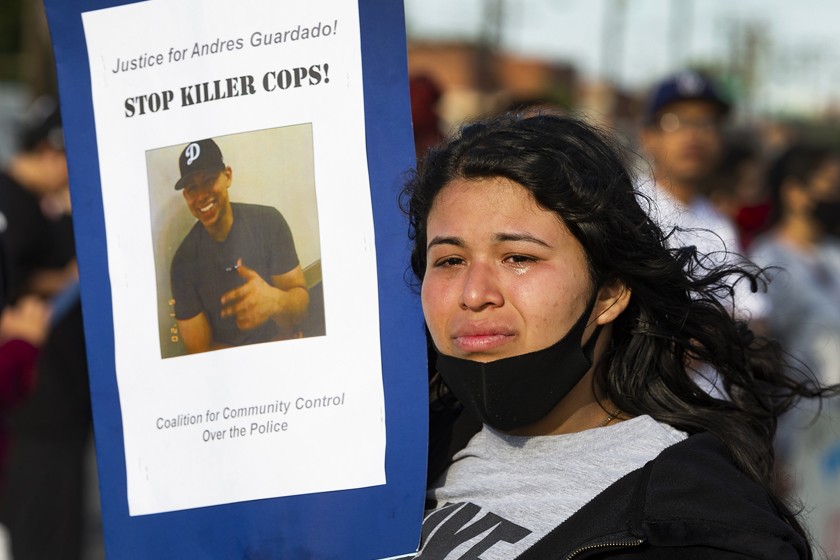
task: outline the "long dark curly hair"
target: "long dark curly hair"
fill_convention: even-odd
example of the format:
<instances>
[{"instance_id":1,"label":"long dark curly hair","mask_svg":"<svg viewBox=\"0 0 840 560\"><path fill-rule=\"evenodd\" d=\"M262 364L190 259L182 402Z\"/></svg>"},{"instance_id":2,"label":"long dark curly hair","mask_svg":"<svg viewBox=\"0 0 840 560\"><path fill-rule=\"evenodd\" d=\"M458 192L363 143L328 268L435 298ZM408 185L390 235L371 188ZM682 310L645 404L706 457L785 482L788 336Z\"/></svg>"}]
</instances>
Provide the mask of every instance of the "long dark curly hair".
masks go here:
<instances>
[{"instance_id":1,"label":"long dark curly hair","mask_svg":"<svg viewBox=\"0 0 840 560\"><path fill-rule=\"evenodd\" d=\"M579 120L547 114L525 117L507 115L465 126L456 137L427 153L403 191L402 204L409 217L412 245L411 268L421 284L426 268L426 221L438 192L453 179L507 178L527 188L539 205L557 214L584 249L594 286L617 278L632 290L629 306L613 323L611 344L599 363L595 381L613 403L628 415L647 415L690 434L707 431L721 439L742 471L773 493L773 439L779 415L793 407L799 398L820 396L823 391L813 382L791 375L779 344L755 335L744 321L733 317L733 286L741 281L754 288L763 281L760 271L743 260L708 259L693 247L669 247L668 237L644 210L649 203L637 190L627 155L607 135ZM706 363L715 370L728 398L716 398L697 384L693 366Z\"/></svg>"}]
</instances>

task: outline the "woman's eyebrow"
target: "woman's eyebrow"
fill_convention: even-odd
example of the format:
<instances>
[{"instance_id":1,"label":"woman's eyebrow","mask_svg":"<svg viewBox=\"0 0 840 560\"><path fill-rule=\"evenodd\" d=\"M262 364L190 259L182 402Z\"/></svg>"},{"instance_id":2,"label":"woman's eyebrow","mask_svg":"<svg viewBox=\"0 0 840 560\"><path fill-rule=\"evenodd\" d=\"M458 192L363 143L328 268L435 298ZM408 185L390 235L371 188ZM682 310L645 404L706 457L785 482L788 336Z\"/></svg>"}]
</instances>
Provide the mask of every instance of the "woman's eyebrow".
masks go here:
<instances>
[{"instance_id":1,"label":"woman's eyebrow","mask_svg":"<svg viewBox=\"0 0 840 560\"><path fill-rule=\"evenodd\" d=\"M537 244L548 248L552 248L552 246L546 242L527 233L497 233L495 236L496 240L500 242L508 242L512 241L517 242L528 242Z\"/></svg>"},{"instance_id":2,"label":"woman's eyebrow","mask_svg":"<svg viewBox=\"0 0 840 560\"><path fill-rule=\"evenodd\" d=\"M465 243L463 239L458 237L450 236L437 236L430 240L427 246L427 250L436 245L453 245L459 247L464 247Z\"/></svg>"}]
</instances>

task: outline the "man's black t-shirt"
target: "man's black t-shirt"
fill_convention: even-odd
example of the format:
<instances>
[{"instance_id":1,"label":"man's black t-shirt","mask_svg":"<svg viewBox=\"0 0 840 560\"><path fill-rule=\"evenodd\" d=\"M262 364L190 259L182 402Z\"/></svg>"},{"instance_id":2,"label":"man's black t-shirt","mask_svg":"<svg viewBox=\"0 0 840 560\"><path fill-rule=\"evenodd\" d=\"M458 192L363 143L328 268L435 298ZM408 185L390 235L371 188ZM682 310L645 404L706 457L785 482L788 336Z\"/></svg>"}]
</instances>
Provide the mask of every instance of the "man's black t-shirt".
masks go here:
<instances>
[{"instance_id":1,"label":"man's black t-shirt","mask_svg":"<svg viewBox=\"0 0 840 560\"><path fill-rule=\"evenodd\" d=\"M196 223L184 239L175 254L171 268L171 284L177 320L188 320L204 312L211 326L214 341L235 346L276 340L281 334L281 329L272 319L255 329L244 331L237 327L235 317L221 318L222 306L220 300L223 294L243 284L244 280L234 268L240 259L243 265L256 271L270 285L272 276L284 274L298 266L299 262L290 228L280 212L272 207L232 202L233 226L226 239L221 242L215 241L200 222Z\"/></svg>"}]
</instances>

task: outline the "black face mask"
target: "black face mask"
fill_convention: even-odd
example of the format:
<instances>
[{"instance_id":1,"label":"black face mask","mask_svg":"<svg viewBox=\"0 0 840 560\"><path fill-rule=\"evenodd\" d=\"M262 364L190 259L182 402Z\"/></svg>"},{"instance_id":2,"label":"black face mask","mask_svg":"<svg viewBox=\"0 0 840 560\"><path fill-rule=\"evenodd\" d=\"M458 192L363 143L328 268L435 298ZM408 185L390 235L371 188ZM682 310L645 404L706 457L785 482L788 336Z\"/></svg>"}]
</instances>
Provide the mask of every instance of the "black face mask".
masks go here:
<instances>
[{"instance_id":1,"label":"black face mask","mask_svg":"<svg viewBox=\"0 0 840 560\"><path fill-rule=\"evenodd\" d=\"M531 424L545 417L571 390L592 366L592 357L601 326L596 329L582 348L582 337L595 302L594 296L587 308L565 336L548 348L521 355L484 363L448 356L437 351L437 370L451 391L467 410L486 424L501 431L508 431Z\"/></svg>"},{"instance_id":2,"label":"black face mask","mask_svg":"<svg viewBox=\"0 0 840 560\"><path fill-rule=\"evenodd\" d=\"M837 235L840 231L840 201L816 201L812 210L812 216L820 225L824 232Z\"/></svg>"}]
</instances>

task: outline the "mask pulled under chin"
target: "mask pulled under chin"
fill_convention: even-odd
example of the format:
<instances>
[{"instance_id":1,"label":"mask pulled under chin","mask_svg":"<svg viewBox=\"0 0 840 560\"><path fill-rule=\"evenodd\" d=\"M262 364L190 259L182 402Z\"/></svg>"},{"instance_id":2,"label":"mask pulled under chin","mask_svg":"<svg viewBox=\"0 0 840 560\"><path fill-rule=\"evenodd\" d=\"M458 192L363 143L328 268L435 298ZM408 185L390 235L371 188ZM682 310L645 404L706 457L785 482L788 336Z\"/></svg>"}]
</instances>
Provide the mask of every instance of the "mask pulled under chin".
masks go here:
<instances>
[{"instance_id":1,"label":"mask pulled under chin","mask_svg":"<svg viewBox=\"0 0 840 560\"><path fill-rule=\"evenodd\" d=\"M498 430L509 431L532 424L546 416L571 390L592 366L592 357L601 327L595 330L586 345L582 345L582 337L595 302L595 297L566 335L553 345L538 351L485 363L448 356L437 350L437 370L450 390L468 412L479 418L482 422Z\"/></svg>"}]
</instances>

